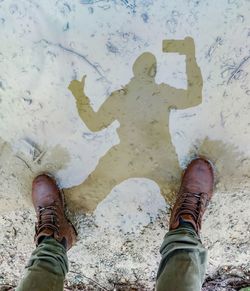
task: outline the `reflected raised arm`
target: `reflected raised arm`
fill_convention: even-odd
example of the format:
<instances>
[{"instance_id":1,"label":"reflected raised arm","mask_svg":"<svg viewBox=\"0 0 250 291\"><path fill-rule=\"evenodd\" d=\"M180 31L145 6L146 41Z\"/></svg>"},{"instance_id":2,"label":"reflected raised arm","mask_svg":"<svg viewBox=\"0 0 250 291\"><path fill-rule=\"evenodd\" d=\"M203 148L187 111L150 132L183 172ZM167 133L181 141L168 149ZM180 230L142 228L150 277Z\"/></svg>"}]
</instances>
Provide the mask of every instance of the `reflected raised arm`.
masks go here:
<instances>
[{"instance_id":1,"label":"reflected raised arm","mask_svg":"<svg viewBox=\"0 0 250 291\"><path fill-rule=\"evenodd\" d=\"M163 40L163 51L171 53L178 53L186 56L186 63L187 85L187 89L177 89L168 85L162 84L160 85L161 89L161 94L168 98L169 103L174 106L178 109L182 109L192 107L198 105L202 102L202 93L203 81L200 68L197 64L195 56L195 47L193 39L188 37L183 40Z\"/></svg>"},{"instance_id":2,"label":"reflected raised arm","mask_svg":"<svg viewBox=\"0 0 250 291\"><path fill-rule=\"evenodd\" d=\"M84 76L81 81L76 80L72 80L68 88L72 93L75 98L78 111L79 115L88 128L93 132L102 130L102 129L107 127L115 120L113 116L112 112L114 108L112 108L111 100L112 96L108 97L108 99L103 103L97 113L92 108L89 98L85 95L84 90L86 76Z\"/></svg>"}]
</instances>

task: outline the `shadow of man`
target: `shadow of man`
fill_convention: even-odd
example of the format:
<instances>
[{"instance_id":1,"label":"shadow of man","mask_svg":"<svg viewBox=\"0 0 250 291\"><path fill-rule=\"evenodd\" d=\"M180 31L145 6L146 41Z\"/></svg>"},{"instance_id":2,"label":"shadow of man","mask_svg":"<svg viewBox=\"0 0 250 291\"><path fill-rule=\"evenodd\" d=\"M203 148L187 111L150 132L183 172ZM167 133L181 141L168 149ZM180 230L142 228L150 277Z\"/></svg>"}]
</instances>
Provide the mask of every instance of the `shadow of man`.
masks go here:
<instances>
[{"instance_id":1,"label":"shadow of man","mask_svg":"<svg viewBox=\"0 0 250 291\"><path fill-rule=\"evenodd\" d=\"M194 40L188 37L183 40L163 40L163 52L175 52L186 56L187 89L177 89L166 84L155 84L155 77L157 68L155 55L147 52L139 56L132 67L134 76L128 84L120 90L113 92L105 101L97 112L93 111L89 99L84 93L85 75L81 81L74 80L70 83L69 88L75 98L79 114L82 120L91 131L95 132L107 127L114 121L118 119L120 126L117 131L121 142L113 147L100 159L96 168L81 185L72 188L65 193L69 202L75 210L93 211L99 203L110 193L114 186L129 178L147 178L153 180L159 185L161 192L170 204L173 197L173 191L180 174L178 159L172 142L169 130L169 115L172 108L183 109L198 105L202 100L202 78L200 70L196 62Z\"/></svg>"}]
</instances>

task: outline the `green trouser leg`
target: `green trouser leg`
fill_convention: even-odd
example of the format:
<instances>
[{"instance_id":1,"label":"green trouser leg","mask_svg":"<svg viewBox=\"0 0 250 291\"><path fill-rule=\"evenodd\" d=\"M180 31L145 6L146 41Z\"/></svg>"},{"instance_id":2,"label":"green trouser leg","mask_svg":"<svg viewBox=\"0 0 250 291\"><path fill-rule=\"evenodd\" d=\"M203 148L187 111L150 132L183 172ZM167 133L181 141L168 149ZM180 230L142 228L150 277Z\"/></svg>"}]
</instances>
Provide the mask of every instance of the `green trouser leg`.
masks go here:
<instances>
[{"instance_id":1,"label":"green trouser leg","mask_svg":"<svg viewBox=\"0 0 250 291\"><path fill-rule=\"evenodd\" d=\"M62 244L58 243L55 239L51 238L45 238L39 245L33 253L26 267L26 271L25 275L23 279L20 283L16 290L19 291L63 291L64 280L65 276L68 271L68 261L67 257L66 250Z\"/></svg>"},{"instance_id":2,"label":"green trouser leg","mask_svg":"<svg viewBox=\"0 0 250 291\"><path fill-rule=\"evenodd\" d=\"M157 276L156 291L200 291L204 280L206 267L207 253L194 229L190 226L185 225L175 230L169 231L166 235L160 250L162 257Z\"/></svg>"}]
</instances>

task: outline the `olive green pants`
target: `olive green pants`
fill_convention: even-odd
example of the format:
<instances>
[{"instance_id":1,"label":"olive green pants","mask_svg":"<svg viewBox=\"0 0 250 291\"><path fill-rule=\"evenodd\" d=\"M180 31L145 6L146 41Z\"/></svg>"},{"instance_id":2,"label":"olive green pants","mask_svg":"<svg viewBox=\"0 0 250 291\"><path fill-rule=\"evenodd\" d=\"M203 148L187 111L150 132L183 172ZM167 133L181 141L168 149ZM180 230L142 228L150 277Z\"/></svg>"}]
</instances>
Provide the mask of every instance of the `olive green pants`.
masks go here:
<instances>
[{"instance_id":1,"label":"olive green pants","mask_svg":"<svg viewBox=\"0 0 250 291\"><path fill-rule=\"evenodd\" d=\"M205 277L207 255L207 251L203 246L198 235L196 233L192 227L186 224L186 225L175 230L167 232L160 250L162 257L158 271L156 289L158 291L200 291Z\"/></svg>"},{"instance_id":2,"label":"olive green pants","mask_svg":"<svg viewBox=\"0 0 250 291\"><path fill-rule=\"evenodd\" d=\"M204 278L207 252L202 245L199 238L192 227L185 226L173 231L168 232L161 247L162 260L159 267L157 278L156 291L200 291ZM26 273L17 290L18 291L62 291L65 276L68 271L68 262L65 248L54 239L48 238L43 241L32 254L31 258L26 268Z\"/></svg>"},{"instance_id":3,"label":"olive green pants","mask_svg":"<svg viewBox=\"0 0 250 291\"><path fill-rule=\"evenodd\" d=\"M19 291L62 291L64 284L64 279L68 270L68 261L67 257L66 250L63 245L62 245L52 238L45 238L39 245L33 253L26 267L26 271L23 279L20 283L16 290Z\"/></svg>"}]
</instances>

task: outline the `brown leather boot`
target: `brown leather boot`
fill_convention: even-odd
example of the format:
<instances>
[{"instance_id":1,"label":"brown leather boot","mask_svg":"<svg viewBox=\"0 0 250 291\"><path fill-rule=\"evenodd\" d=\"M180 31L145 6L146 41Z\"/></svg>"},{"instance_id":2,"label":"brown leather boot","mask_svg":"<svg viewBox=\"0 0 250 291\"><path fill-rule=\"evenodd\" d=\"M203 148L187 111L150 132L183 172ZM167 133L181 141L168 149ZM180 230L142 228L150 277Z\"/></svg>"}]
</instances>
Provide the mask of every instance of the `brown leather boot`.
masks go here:
<instances>
[{"instance_id":1,"label":"brown leather boot","mask_svg":"<svg viewBox=\"0 0 250 291\"><path fill-rule=\"evenodd\" d=\"M37 221L35 229L36 230L35 239L36 244L38 245L43 237L52 237L65 246L68 251L75 242L77 233L74 227L66 217L64 211L64 202L63 193L59 189L54 179L46 175L40 175L34 179L32 187L32 198L38 221Z\"/></svg>"},{"instance_id":2,"label":"brown leather boot","mask_svg":"<svg viewBox=\"0 0 250 291\"><path fill-rule=\"evenodd\" d=\"M180 225L180 221L190 223L194 228L198 235L200 233L202 217L211 198L213 193L214 181L214 172L212 164L204 158L196 158L188 165L183 175L182 181L175 205L174 205L170 219L170 230L177 229Z\"/></svg>"}]
</instances>

